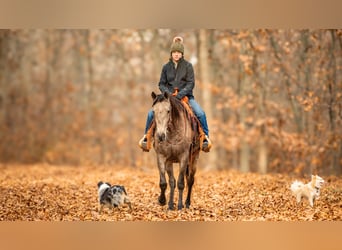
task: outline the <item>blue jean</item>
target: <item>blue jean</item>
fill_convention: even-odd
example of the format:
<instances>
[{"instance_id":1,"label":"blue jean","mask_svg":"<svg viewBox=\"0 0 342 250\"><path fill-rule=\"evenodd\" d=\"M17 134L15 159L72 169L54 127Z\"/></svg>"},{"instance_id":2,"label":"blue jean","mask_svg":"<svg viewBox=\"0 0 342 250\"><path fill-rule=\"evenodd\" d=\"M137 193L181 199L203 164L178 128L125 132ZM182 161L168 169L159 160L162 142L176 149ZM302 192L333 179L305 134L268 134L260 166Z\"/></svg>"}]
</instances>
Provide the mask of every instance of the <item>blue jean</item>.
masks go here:
<instances>
[{"instance_id":1,"label":"blue jean","mask_svg":"<svg viewBox=\"0 0 342 250\"><path fill-rule=\"evenodd\" d=\"M202 127L205 134L206 135L209 137L209 131L206 116L205 112L203 110L200 105L196 102L194 98L189 98L189 103L194 113L200 122ZM150 127L154 117L154 114L152 109L150 109L148 113L146 122L145 131L145 135Z\"/></svg>"}]
</instances>

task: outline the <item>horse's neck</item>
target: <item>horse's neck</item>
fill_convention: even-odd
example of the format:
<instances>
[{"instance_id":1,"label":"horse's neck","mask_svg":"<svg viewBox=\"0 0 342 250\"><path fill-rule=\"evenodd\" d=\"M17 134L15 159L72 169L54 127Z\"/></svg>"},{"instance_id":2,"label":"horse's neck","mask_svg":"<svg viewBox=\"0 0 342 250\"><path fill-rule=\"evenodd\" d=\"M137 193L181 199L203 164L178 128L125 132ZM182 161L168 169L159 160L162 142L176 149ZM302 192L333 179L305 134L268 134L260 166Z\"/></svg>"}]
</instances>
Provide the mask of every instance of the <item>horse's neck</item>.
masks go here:
<instances>
[{"instance_id":1,"label":"horse's neck","mask_svg":"<svg viewBox=\"0 0 342 250\"><path fill-rule=\"evenodd\" d=\"M177 121L177 123L173 123L174 121L175 120L171 120L169 127L169 134L170 138L178 138L181 140L185 137L189 137L190 139L192 132L191 122L192 121L188 120L187 115L186 113L181 113Z\"/></svg>"}]
</instances>

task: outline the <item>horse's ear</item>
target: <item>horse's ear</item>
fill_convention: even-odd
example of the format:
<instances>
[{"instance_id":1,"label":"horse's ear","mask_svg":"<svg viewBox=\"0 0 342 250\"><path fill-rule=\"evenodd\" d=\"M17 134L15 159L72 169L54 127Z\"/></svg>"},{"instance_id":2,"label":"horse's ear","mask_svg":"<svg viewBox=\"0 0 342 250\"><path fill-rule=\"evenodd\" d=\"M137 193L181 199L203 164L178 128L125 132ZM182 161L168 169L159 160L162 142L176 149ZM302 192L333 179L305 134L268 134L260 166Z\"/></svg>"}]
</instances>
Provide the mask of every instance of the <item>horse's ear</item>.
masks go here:
<instances>
[{"instance_id":1,"label":"horse's ear","mask_svg":"<svg viewBox=\"0 0 342 250\"><path fill-rule=\"evenodd\" d=\"M154 91L153 93L152 91L151 96L153 100L155 99L157 95L156 95Z\"/></svg>"}]
</instances>

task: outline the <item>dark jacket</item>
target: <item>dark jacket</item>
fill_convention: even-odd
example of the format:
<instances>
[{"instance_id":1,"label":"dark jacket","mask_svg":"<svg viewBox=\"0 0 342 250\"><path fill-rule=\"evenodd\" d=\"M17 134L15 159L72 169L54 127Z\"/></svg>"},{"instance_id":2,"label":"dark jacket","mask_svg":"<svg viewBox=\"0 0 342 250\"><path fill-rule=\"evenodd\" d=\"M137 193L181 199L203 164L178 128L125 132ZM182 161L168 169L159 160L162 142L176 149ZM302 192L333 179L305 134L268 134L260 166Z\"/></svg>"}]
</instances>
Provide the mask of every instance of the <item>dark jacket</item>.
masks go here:
<instances>
[{"instance_id":1,"label":"dark jacket","mask_svg":"<svg viewBox=\"0 0 342 250\"><path fill-rule=\"evenodd\" d=\"M194 71L191 63L182 58L178 61L177 69L175 66L171 58L168 63L163 66L160 78L159 84L159 88L162 93L164 92L173 93L175 88L178 88L179 90L177 97L179 99L183 98L184 96L188 96L189 98L193 97L193 89L195 85Z\"/></svg>"}]
</instances>

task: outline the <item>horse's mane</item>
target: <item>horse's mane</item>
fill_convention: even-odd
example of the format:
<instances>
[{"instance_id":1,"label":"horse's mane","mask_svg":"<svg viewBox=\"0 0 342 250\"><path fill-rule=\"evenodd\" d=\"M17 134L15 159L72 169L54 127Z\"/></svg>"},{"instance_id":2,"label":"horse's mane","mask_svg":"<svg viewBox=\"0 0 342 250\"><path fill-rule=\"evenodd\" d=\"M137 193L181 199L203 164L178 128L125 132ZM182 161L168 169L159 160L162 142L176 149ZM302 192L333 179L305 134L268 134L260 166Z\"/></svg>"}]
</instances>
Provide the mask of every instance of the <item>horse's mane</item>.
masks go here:
<instances>
[{"instance_id":1,"label":"horse's mane","mask_svg":"<svg viewBox=\"0 0 342 250\"><path fill-rule=\"evenodd\" d=\"M168 98L170 102L171 108L171 117L173 121L178 121L180 117L180 116L183 112L185 115L185 117L189 117L189 113L187 109L184 106L184 105L181 100L180 100L174 96L170 95L161 94L157 95L153 102L153 107L156 103L164 101Z\"/></svg>"}]
</instances>

